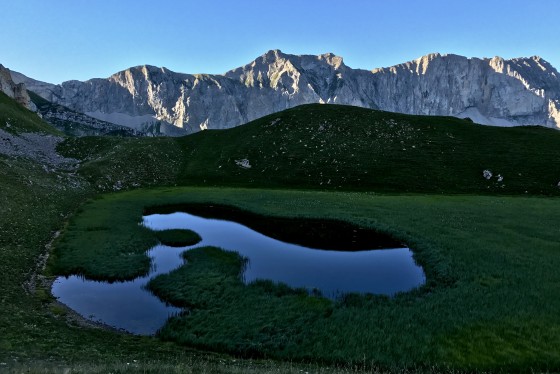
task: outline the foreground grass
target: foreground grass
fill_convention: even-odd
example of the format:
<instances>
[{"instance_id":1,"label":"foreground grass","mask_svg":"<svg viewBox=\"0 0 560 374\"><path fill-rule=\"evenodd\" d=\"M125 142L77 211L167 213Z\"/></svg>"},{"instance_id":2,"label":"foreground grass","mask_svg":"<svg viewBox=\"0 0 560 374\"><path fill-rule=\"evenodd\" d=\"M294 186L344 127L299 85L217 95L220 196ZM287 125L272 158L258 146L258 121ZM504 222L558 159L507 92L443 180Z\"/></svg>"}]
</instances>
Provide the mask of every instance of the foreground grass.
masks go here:
<instances>
[{"instance_id":1,"label":"foreground grass","mask_svg":"<svg viewBox=\"0 0 560 374\"><path fill-rule=\"evenodd\" d=\"M24 365L16 364L9 367L1 367L8 373L22 373L37 374L64 373L71 374L88 373L97 373L101 374L112 373L116 374L125 373L141 373L145 374L156 373L199 374L211 373L216 374L226 373L233 374L303 374L307 373L322 374L351 374L355 373L386 374L396 372L380 368L364 368L360 363L344 366L330 366L314 364L305 364L264 360L245 360L237 358L225 357L213 360L203 360L192 355L180 360L170 359L166 361L157 361L151 360L145 361L133 360L129 362L108 360L103 362L83 362L72 365L58 365L47 362L36 363L32 365ZM450 372L452 371L441 371L434 368L426 371L419 369L396 371L403 374L418 373L429 373Z\"/></svg>"},{"instance_id":2,"label":"foreground grass","mask_svg":"<svg viewBox=\"0 0 560 374\"><path fill-rule=\"evenodd\" d=\"M378 197L361 194L219 189L174 189L106 196L88 203L81 212L77 207L102 191L166 185L214 185L398 192L520 194L530 193L556 195L560 163L557 154L560 133L543 129L500 129L475 126L456 119L406 116L335 106L309 106L270 116L244 127L221 132L207 132L183 139L130 139L96 138L68 139L60 147L60 152L80 160L79 179L63 171L45 170L41 164L22 158L0 157L0 371L17 372L223 372L380 372L377 366L395 357L388 367L392 369L410 365L410 371L447 372L452 367L527 371L529 367L553 371L558 368L558 316L557 242L557 200L478 197ZM261 214L337 218L387 231L410 243L428 274L429 284L421 291L393 299L350 297L342 304L316 305L313 310L319 317L305 326L310 335L298 341L287 339L285 344L302 348L293 354L286 350L271 354L278 332L271 326L258 326L279 298L294 299L305 309L309 300L265 283L250 289L231 281L223 301L212 299L216 314L198 306L193 318L207 315L210 321L224 315L223 327L259 312L250 302L269 297L263 308L270 308L248 331L248 336L255 336L256 354L300 359L309 352L315 364L238 359L224 355L210 354L154 339L83 327L66 309L52 302L47 279L41 277L41 263L56 232L63 228L68 216L75 213L50 262L50 270L64 274L74 272L118 279L140 275L148 264L142 249L158 241L152 232L142 230L137 224L144 207L187 202L209 202L233 205ZM0 94L0 128L13 134L32 132L62 135L33 114ZM176 336L187 344L248 354L246 340L208 325L198 337ZM249 296L233 315L224 314L234 292ZM106 252L72 253L70 243L87 246L105 245ZM325 361L345 363L335 367L324 366L321 358L331 351ZM482 178L481 170L491 168L495 176L489 180ZM343 325L345 334L356 336L355 342L346 342L340 332ZM239 167L235 161L248 158L251 169ZM196 265L200 273L215 261ZM321 315L320 308L331 308L331 317ZM237 264L233 260L226 269L233 270ZM499 172L506 178L500 183L496 176ZM288 326L280 317L276 326ZM280 306L289 309L293 301ZM318 322L325 323L317 333Z\"/></svg>"},{"instance_id":3,"label":"foreground grass","mask_svg":"<svg viewBox=\"0 0 560 374\"><path fill-rule=\"evenodd\" d=\"M66 368L81 367L86 372L105 361L118 362L172 360L186 362L194 354L171 344L164 344L149 338L137 337L94 329L83 328L78 320L66 320L67 310L52 303L48 282L44 283L40 261L49 250L44 246L51 241L56 231L62 228L66 216L70 214L94 192L86 186L75 190L66 189L56 173L48 173L36 165L22 160L5 160L0 158L0 258L0 372L60 372L60 367Z\"/></svg>"},{"instance_id":4,"label":"foreground grass","mask_svg":"<svg viewBox=\"0 0 560 374\"><path fill-rule=\"evenodd\" d=\"M0 285L0 372L15 373L177 373L301 373L306 371L316 373L348 373L361 372L361 368L350 365L331 367L317 364L285 363L273 361L235 359L229 356L196 351L148 337L140 337L84 326L77 319L68 318L68 310L53 303L47 283L42 287L41 269L36 260L46 253L45 245L51 241L54 233L62 228L66 215L70 214L89 197L93 195L93 191L85 187L75 191L63 190L56 175L49 174L31 163L10 161L10 168L0 167L0 207L1 211L0 222ZM38 274L38 282L28 282ZM31 185L24 182L30 178L35 182ZM369 372L376 373L381 371L373 367Z\"/></svg>"},{"instance_id":5,"label":"foreground grass","mask_svg":"<svg viewBox=\"0 0 560 374\"><path fill-rule=\"evenodd\" d=\"M429 282L422 289L393 298L352 296L335 303L299 294L263 281L245 287L237 276L243 262L235 256L215 249L204 249L188 253L189 265L156 279L151 286L168 301L191 308L191 314L172 319L160 337L196 347L247 355L336 363L361 362L395 368L429 366L471 369L543 370L560 368L560 328L558 291L560 286L558 230L551 229L560 218L560 200L547 198L460 196L380 196L364 193L349 193L191 188L174 188L106 195L85 205L83 212L75 217L56 249L57 259L53 265L70 264L87 274L102 278L118 272L130 276L143 272L145 268L121 268L115 260L119 252L107 251L96 255L99 267L81 255L94 249L86 246L102 232L103 242L119 241L123 229L131 235L153 235L137 225L145 208L159 205L189 203L209 203L230 205L264 215L273 215L340 219L359 225L391 233L414 248L416 258L424 267ZM107 231L92 230L105 222ZM147 249L145 244L136 250L139 256Z\"/></svg>"}]
</instances>

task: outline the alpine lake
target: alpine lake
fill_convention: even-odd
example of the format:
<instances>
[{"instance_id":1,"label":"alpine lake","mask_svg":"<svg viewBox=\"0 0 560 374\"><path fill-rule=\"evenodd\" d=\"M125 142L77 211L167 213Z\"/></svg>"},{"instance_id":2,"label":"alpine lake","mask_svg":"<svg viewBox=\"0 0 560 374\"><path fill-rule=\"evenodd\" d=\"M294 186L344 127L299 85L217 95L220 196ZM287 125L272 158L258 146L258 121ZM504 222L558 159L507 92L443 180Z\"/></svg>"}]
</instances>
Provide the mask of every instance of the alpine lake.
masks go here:
<instances>
[{"instance_id":1,"label":"alpine lake","mask_svg":"<svg viewBox=\"0 0 560 374\"><path fill-rule=\"evenodd\" d=\"M87 319L138 335L153 335L164 325L169 317L183 313L182 309L161 300L146 288L148 282L159 275L167 274L180 267L189 265L182 257L182 253L195 248L211 246L239 253L245 260L245 265L240 276L245 284L262 279L284 284L292 288L305 289L310 295L335 300L348 293L371 294L392 296L398 293L412 290L424 284L426 279L423 269L415 262L412 251L404 244L383 233L349 224L341 221L301 219L256 216L224 206L202 206L195 205L176 211L144 215L141 224L154 231L169 230L192 230L202 238L197 244L186 246L156 245L145 254L151 258L151 266L148 274L130 281L120 282L93 281L78 275L58 277L53 284L52 293L57 299Z\"/></svg>"}]
</instances>

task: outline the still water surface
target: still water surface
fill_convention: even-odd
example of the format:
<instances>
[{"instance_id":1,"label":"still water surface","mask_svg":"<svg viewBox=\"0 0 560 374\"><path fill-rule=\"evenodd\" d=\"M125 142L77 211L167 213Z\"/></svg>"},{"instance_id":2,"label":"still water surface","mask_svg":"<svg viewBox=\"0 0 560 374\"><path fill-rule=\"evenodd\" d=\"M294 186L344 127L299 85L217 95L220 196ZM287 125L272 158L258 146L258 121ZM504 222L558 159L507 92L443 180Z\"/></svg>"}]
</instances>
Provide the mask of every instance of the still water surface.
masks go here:
<instances>
[{"instance_id":1,"label":"still water surface","mask_svg":"<svg viewBox=\"0 0 560 374\"><path fill-rule=\"evenodd\" d=\"M198 233L203 240L194 246L179 248L157 245L146 253L152 260L152 269L148 275L128 282L108 283L88 280L78 276L60 277L54 282L52 292L59 300L85 317L137 334L151 335L155 333L171 315L179 313L180 309L167 305L144 288L150 279L160 274L165 274L184 264L181 253L192 248L204 246L213 246L237 252L249 260L243 275L244 282L249 283L257 279L265 279L285 283L294 288L303 287L320 291L323 296L331 298L350 292L391 295L416 288L425 282L424 272L415 262L409 248L398 248L354 251L326 250L284 242L264 235L236 222L205 218L186 213L154 214L143 217L143 225L154 230L175 229L189 229Z\"/></svg>"}]
</instances>

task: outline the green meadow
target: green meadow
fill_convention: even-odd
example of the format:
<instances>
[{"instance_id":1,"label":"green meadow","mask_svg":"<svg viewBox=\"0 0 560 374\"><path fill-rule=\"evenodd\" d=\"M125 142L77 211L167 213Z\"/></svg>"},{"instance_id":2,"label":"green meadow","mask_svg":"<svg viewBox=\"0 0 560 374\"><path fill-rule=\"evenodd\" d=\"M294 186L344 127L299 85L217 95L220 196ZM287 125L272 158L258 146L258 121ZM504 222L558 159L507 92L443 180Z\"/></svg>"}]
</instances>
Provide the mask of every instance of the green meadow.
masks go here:
<instances>
[{"instance_id":1,"label":"green meadow","mask_svg":"<svg viewBox=\"0 0 560 374\"><path fill-rule=\"evenodd\" d=\"M162 340L178 342L187 346L251 357L263 357L339 364L361 361L393 368L430 366L475 369L507 368L511 370L527 368L544 369L559 365L558 303L554 297L560 284L557 229L551 229L560 217L559 201L553 198L531 197L380 195L361 193L219 188L173 188L112 194L85 204L82 212L73 219L55 250L55 264L95 279L113 278L115 273L127 278L145 273L148 265L138 262L138 268L120 259L134 247L124 248L128 237L155 238L156 233L137 225L146 207L184 203L208 203L229 205L266 216L275 216L337 219L387 232L409 244L427 275L426 286L394 297L349 295L335 302L264 281L244 286L239 276L244 261L237 254L210 247L189 251L184 254L187 264L172 273L160 276L150 282L149 288L167 302L190 309L187 315L173 318L158 335ZM95 250L100 247L97 227L102 224L107 226L101 243L114 244L115 252ZM137 245L137 255L142 256L149 246Z\"/></svg>"},{"instance_id":2,"label":"green meadow","mask_svg":"<svg viewBox=\"0 0 560 374\"><path fill-rule=\"evenodd\" d=\"M25 157L0 156L0 256L0 302L0 370L35 372L150 372L350 372L557 371L560 367L560 272L559 218L560 132L541 128L492 128L448 117L408 116L349 107L310 105L281 112L230 130L202 132L182 138L118 138L106 137L64 138L57 152L80 162L77 171L49 170ZM423 288L391 297L352 294L334 302L263 280L245 286L239 276L244 260L236 254L208 246L185 253L186 265L151 281L148 288L173 305L189 307L190 313L172 318L155 337L135 336L86 323L50 296L50 282L58 275L80 274L98 280L127 280L146 273L150 266L145 251L158 242L196 240L195 236L177 232L158 235L138 224L146 211L192 203L220 204L264 216L292 218L333 219L384 232L408 244L428 278ZM0 94L0 129L16 134L27 132L61 134ZM488 180L482 175L485 169L493 174Z\"/></svg>"}]
</instances>

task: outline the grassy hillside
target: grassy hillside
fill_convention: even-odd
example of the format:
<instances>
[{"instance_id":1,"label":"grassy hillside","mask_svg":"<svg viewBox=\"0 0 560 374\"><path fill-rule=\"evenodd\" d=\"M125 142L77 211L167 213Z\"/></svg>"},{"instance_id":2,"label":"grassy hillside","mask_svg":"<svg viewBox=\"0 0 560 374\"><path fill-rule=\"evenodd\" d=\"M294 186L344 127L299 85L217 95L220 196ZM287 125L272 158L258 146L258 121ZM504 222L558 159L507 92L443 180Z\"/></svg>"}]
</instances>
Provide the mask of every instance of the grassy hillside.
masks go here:
<instances>
[{"instance_id":1,"label":"grassy hillside","mask_svg":"<svg viewBox=\"0 0 560 374\"><path fill-rule=\"evenodd\" d=\"M177 139L122 139L94 138L70 139L60 149L63 154L83 160L82 175L92 181L109 176L113 181L124 177L131 188L137 183L126 177L129 165L148 162L145 158L152 154L156 155L152 162L153 167L165 168L172 163L174 177L165 179L179 185L261 187L411 193L540 194L545 195L560 195L560 131L538 127L501 128L477 125L465 120L447 117L411 116L346 106L328 105L306 105L268 116L239 127L227 130L205 131ZM482 175L485 169L493 174L489 180ZM105 191L112 186L103 183ZM151 185L162 182L152 180Z\"/></svg>"},{"instance_id":2,"label":"grassy hillside","mask_svg":"<svg viewBox=\"0 0 560 374\"><path fill-rule=\"evenodd\" d=\"M43 121L39 116L20 105L2 92L0 92L0 129L11 133L34 132L57 135L61 135L63 134Z\"/></svg>"},{"instance_id":3,"label":"grassy hillside","mask_svg":"<svg viewBox=\"0 0 560 374\"><path fill-rule=\"evenodd\" d=\"M82 138L70 138L58 146L58 151L65 156L82 160L78 173L91 183L93 187L100 191L114 191L131 188L137 188L160 185L174 185L178 183L177 176L182 164L186 158L183 150L174 138L128 138L106 137L86 137Z\"/></svg>"},{"instance_id":4,"label":"grassy hillside","mask_svg":"<svg viewBox=\"0 0 560 374\"><path fill-rule=\"evenodd\" d=\"M501 128L476 125L468 121L449 117L411 116L346 106L328 105L306 105L268 116L243 126L224 131L205 131L178 140L185 150L186 159L178 179L183 182L210 185L233 184L243 186L298 187L320 189L365 190L379 192L391 192L537 194L559 194L560 170L560 132L550 129L533 127ZM237 166L236 160L249 160L250 169ZM494 175L489 181L483 177L483 170L490 170ZM504 178L500 182L498 173Z\"/></svg>"}]
</instances>

